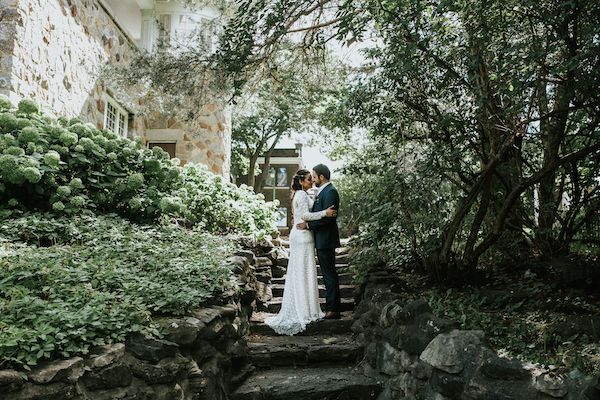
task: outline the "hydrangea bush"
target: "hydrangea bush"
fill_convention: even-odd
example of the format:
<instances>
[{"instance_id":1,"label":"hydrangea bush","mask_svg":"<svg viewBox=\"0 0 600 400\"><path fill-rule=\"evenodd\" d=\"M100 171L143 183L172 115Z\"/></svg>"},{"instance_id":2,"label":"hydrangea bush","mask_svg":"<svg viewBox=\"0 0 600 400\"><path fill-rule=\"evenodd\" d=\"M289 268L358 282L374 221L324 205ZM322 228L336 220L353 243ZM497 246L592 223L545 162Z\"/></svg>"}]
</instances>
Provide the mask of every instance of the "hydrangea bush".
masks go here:
<instances>
[{"instance_id":1,"label":"hydrangea bush","mask_svg":"<svg viewBox=\"0 0 600 400\"><path fill-rule=\"evenodd\" d=\"M115 212L134 221L152 221L162 216L176 218L189 225L198 226L215 233L257 233L272 231L278 218L276 203L266 203L261 195L256 195L249 187L238 187L213 174L203 165L187 165L180 168L178 159L171 160L161 148L143 149L139 142L120 137L109 131L96 129L93 125L83 123L77 119L52 119L41 114L34 103L24 99L15 110L6 98L0 98L0 208L16 211L52 211L58 214L73 215L87 209L103 212Z\"/></svg>"}]
</instances>

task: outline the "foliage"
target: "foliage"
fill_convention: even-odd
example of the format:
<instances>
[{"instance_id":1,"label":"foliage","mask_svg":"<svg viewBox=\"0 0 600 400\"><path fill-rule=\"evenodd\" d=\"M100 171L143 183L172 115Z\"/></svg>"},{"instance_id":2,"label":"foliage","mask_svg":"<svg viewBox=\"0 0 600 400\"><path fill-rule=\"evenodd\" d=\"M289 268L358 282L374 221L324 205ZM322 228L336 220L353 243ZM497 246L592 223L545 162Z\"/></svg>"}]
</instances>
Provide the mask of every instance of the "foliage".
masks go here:
<instances>
[{"instance_id":1,"label":"foliage","mask_svg":"<svg viewBox=\"0 0 600 400\"><path fill-rule=\"evenodd\" d=\"M161 148L142 149L140 144L75 120L53 120L38 113L32 103L23 101L17 110L0 113L0 208L18 211L37 210L45 212L51 210L59 214L73 215L85 210L94 210L98 212L115 212L134 221L152 221L162 216L176 218L189 225L197 225L215 233L238 232L247 234L271 231L277 218L276 206L253 194L250 188L239 188L210 173L204 165L189 165L178 167L178 160L169 160L167 155Z\"/></svg>"},{"instance_id":2,"label":"foliage","mask_svg":"<svg viewBox=\"0 0 600 400\"><path fill-rule=\"evenodd\" d=\"M534 362L553 366L563 371L577 369L590 376L600 376L600 348L598 340L600 333L596 332L595 336L584 332L571 333L569 337L564 337L561 331L557 331L557 326L569 318L573 318L570 314L575 308L589 315L597 315L599 311L598 306L579 297L553 295L547 296L547 292L561 293L557 285L548 285L538 282L534 284L511 285L510 290L494 301L483 293L472 290L459 291L431 289L422 294L427 298L435 314L448 317L459 322L462 329L484 330L491 345L501 353L511 357L517 357L524 361ZM512 298L510 293L528 293L527 299Z\"/></svg>"},{"instance_id":3,"label":"foliage","mask_svg":"<svg viewBox=\"0 0 600 400\"><path fill-rule=\"evenodd\" d=\"M227 241L198 231L186 229L170 224L150 226L136 225L114 215L95 217L90 215L66 216L32 213L19 218L3 220L0 241L0 306L3 311L0 317L0 364L35 365L39 360L58 356L67 357L88 352L88 347L114 341L122 341L129 331L156 330L151 316L163 314L182 314L227 289L234 287L229 269L223 265L224 258L231 250ZM49 243L56 243L49 247L37 247Z\"/></svg>"},{"instance_id":4,"label":"foliage","mask_svg":"<svg viewBox=\"0 0 600 400\"><path fill-rule=\"evenodd\" d=\"M447 1L434 4L412 0L342 2L301 0L289 1L244 2L226 29L229 40L223 49L242 58L247 68L261 64L265 69L276 56L277 43L284 43L294 35L302 35L300 46L315 42L317 51L330 39L356 41L372 35L371 48L367 51L368 63L324 117L338 133L360 127L367 131L372 142L384 140L399 150L410 141L412 151L423 152L449 187L446 198L450 214L440 227L435 248L428 247L429 239L421 240L420 263L439 279L462 271L466 277L484 259L500 253L517 258L531 254L551 257L569 252L576 235L590 219L597 219L600 205L597 155L600 150L599 128L597 16L600 12L598 4L588 2L534 1L505 2ZM414 196L424 197L419 203L426 206L432 189L416 185ZM397 165L397 152L392 151L389 158L382 159L382 165ZM568 208L560 206L563 192L573 200ZM380 223L379 216L366 214L365 224ZM372 239L372 245L386 240L386 235ZM411 220L400 219L397 226L411 225ZM349 177L362 182L358 174Z\"/></svg>"},{"instance_id":5,"label":"foliage","mask_svg":"<svg viewBox=\"0 0 600 400\"><path fill-rule=\"evenodd\" d=\"M452 187L444 178L439 176L432 160L437 155L430 151L416 152L413 146L409 145L399 149L384 139L356 148L350 154L350 149L346 149L346 162L342 172L342 176L336 183L340 190L344 207L340 220L342 227L348 235L353 235L352 245L356 248L352 256L354 263L360 266L359 274L366 274L372 266L382 263L389 265L409 265L421 270L420 260L435 249L442 226L448 222L452 211L452 203L448 201L452 194Z\"/></svg>"},{"instance_id":6,"label":"foliage","mask_svg":"<svg viewBox=\"0 0 600 400\"><path fill-rule=\"evenodd\" d=\"M238 99L233 121L232 142L232 158L239 160L237 164L238 168L234 168L234 173L247 176L248 185L253 186L256 193L261 191L268 173L271 154L282 139L294 136L298 141L322 130L318 117L318 112L327 98L335 93L336 89L335 85L340 83L344 70L332 57L323 62L322 68L309 77L303 77L298 65L292 63L291 50L282 51L277 61L277 69L272 71L270 76L264 78L259 82L246 85L242 94ZM259 173L257 163L258 157L264 157L265 161Z\"/></svg>"}]
</instances>

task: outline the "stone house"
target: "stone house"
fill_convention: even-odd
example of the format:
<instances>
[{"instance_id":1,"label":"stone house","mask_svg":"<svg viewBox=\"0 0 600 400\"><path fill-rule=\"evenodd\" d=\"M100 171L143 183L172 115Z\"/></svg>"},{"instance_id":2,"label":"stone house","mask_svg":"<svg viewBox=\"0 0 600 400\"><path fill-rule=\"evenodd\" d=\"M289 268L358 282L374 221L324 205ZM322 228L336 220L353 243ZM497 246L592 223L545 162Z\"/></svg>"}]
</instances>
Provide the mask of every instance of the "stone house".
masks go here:
<instances>
[{"instance_id":1,"label":"stone house","mask_svg":"<svg viewBox=\"0 0 600 400\"><path fill-rule=\"evenodd\" d=\"M201 37L210 43L214 38L208 28L218 17L218 10L207 7L199 10L187 8L179 0L0 0L0 94L6 95L15 104L24 97L34 100L45 113L55 116L75 117L129 138L140 137L146 146L159 146L183 162L205 163L214 173L229 177L231 130L231 113L226 106L207 102L193 122L185 122L156 113L150 117L139 116L139 105L126 100L127 94L120 93L99 79L99 71L108 64L117 65L128 64L137 48L151 51L159 38L168 41L182 38L194 31L202 32Z\"/></svg>"}]
</instances>

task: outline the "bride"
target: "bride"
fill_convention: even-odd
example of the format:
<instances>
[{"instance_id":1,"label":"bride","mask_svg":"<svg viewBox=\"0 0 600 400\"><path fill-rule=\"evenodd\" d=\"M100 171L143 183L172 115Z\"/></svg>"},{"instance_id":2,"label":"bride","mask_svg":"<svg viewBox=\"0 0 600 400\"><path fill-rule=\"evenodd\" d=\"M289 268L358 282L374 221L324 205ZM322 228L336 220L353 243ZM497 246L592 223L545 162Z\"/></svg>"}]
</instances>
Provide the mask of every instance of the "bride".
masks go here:
<instances>
[{"instance_id":1,"label":"bride","mask_svg":"<svg viewBox=\"0 0 600 400\"><path fill-rule=\"evenodd\" d=\"M266 318L264 322L279 334L293 335L305 330L307 324L324 316L320 308L315 255L315 245L313 233L308 230L299 230L295 226L304 221L312 221L335 216L337 212L332 208L317 212L308 212L312 207L312 201L306 191L313 187L313 181L310 171L302 169L295 174L292 184L292 209L294 220L293 226L289 238L289 249L290 253L285 282L281 311L275 316Z\"/></svg>"}]
</instances>

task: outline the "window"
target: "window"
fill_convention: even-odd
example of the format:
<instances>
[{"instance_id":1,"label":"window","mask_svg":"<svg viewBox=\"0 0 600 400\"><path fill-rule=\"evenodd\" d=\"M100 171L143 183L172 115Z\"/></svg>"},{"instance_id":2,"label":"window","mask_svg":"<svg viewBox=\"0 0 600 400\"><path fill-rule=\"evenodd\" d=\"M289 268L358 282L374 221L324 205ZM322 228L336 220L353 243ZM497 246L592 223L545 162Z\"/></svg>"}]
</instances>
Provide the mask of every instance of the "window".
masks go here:
<instances>
[{"instance_id":1,"label":"window","mask_svg":"<svg viewBox=\"0 0 600 400\"><path fill-rule=\"evenodd\" d=\"M127 136L128 131L129 113L114 100L110 96L106 95L105 98L105 105L104 128L113 132L123 137Z\"/></svg>"},{"instance_id":2,"label":"window","mask_svg":"<svg viewBox=\"0 0 600 400\"><path fill-rule=\"evenodd\" d=\"M271 167L270 166L268 174L265 181L265 186L270 187L271 187L275 186L276 178L275 168Z\"/></svg>"},{"instance_id":3,"label":"window","mask_svg":"<svg viewBox=\"0 0 600 400\"><path fill-rule=\"evenodd\" d=\"M158 16L159 41L161 43L166 45L170 45L171 33L171 14L162 14Z\"/></svg>"},{"instance_id":4,"label":"window","mask_svg":"<svg viewBox=\"0 0 600 400\"><path fill-rule=\"evenodd\" d=\"M288 187L289 185L287 175L287 168L281 167L276 168L274 167L270 167L269 172L265 181L265 186L270 187Z\"/></svg>"},{"instance_id":5,"label":"window","mask_svg":"<svg viewBox=\"0 0 600 400\"><path fill-rule=\"evenodd\" d=\"M180 44L187 44L190 40L199 40L201 48L212 52L215 33L210 19L198 15L190 14L179 14L175 29L175 35Z\"/></svg>"},{"instance_id":6,"label":"window","mask_svg":"<svg viewBox=\"0 0 600 400\"><path fill-rule=\"evenodd\" d=\"M282 208L278 208L278 211L282 217L281 218L278 222L277 220L277 227L287 227L288 225L288 209L284 207L280 207Z\"/></svg>"},{"instance_id":7,"label":"window","mask_svg":"<svg viewBox=\"0 0 600 400\"><path fill-rule=\"evenodd\" d=\"M280 187L286 187L288 186L287 177L287 170L285 167L281 167L277 169L277 186Z\"/></svg>"}]
</instances>

